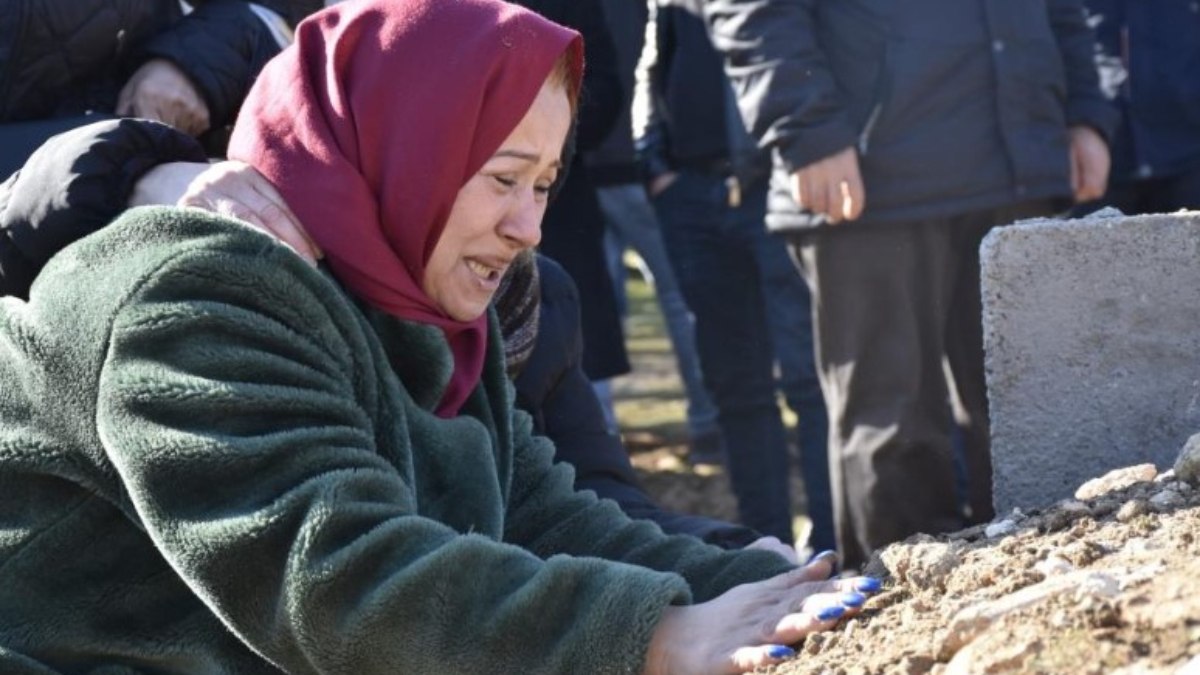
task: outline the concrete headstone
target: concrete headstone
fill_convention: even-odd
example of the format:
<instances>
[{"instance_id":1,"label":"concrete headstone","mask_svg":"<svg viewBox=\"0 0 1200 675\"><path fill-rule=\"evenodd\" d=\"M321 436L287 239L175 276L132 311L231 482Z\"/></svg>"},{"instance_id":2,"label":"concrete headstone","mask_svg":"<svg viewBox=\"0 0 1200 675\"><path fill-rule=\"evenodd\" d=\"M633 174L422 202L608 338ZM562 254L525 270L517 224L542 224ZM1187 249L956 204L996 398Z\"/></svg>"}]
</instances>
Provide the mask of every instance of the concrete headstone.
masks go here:
<instances>
[{"instance_id":1,"label":"concrete headstone","mask_svg":"<svg viewBox=\"0 0 1200 675\"><path fill-rule=\"evenodd\" d=\"M1147 462L1170 469L1184 441L1200 428L1200 213L1126 217L1110 210L1086 219L1026 221L991 231L981 246L983 323L992 438L996 511L1002 513L1015 506L1045 505L1070 496L1083 482L1117 468Z\"/></svg>"}]
</instances>

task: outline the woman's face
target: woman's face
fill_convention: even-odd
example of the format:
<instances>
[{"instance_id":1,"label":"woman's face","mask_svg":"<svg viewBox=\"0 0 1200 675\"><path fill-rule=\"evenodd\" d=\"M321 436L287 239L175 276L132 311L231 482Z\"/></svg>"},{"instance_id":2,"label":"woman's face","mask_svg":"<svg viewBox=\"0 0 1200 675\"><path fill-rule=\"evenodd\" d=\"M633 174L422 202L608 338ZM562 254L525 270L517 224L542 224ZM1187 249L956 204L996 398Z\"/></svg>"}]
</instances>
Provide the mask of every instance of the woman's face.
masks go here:
<instances>
[{"instance_id":1,"label":"woman's face","mask_svg":"<svg viewBox=\"0 0 1200 675\"><path fill-rule=\"evenodd\" d=\"M443 231L427 263L422 280L423 291L449 316L460 321L471 321L485 312L506 270L518 254L538 244L549 189L562 168L560 158L570 124L571 113L566 92L562 87L546 83L541 89L525 116L496 152L459 191Z\"/></svg>"}]
</instances>

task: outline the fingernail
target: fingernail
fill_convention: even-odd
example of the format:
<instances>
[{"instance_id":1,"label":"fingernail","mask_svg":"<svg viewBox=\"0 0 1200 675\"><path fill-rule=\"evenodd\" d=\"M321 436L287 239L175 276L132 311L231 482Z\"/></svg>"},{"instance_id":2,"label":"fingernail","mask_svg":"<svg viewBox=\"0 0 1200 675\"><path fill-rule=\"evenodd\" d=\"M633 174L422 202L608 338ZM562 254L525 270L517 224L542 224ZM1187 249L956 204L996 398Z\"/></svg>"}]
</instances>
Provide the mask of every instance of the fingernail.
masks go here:
<instances>
[{"instance_id":1,"label":"fingernail","mask_svg":"<svg viewBox=\"0 0 1200 675\"><path fill-rule=\"evenodd\" d=\"M866 600L865 596L856 592L847 592L842 594L841 598L841 602L844 606L857 608L863 605Z\"/></svg>"},{"instance_id":2,"label":"fingernail","mask_svg":"<svg viewBox=\"0 0 1200 675\"><path fill-rule=\"evenodd\" d=\"M873 593L878 591L882 588L882 584L879 579L872 577L863 577L856 582L855 585L856 590L868 593Z\"/></svg>"},{"instance_id":3,"label":"fingernail","mask_svg":"<svg viewBox=\"0 0 1200 675\"><path fill-rule=\"evenodd\" d=\"M795 656L795 651L791 648L781 645L772 645L767 651L768 656L773 659L783 659Z\"/></svg>"},{"instance_id":4,"label":"fingernail","mask_svg":"<svg viewBox=\"0 0 1200 675\"><path fill-rule=\"evenodd\" d=\"M817 614L817 618L822 621L828 621L839 618L845 613L845 608L841 606L831 606L823 609Z\"/></svg>"},{"instance_id":5,"label":"fingernail","mask_svg":"<svg viewBox=\"0 0 1200 675\"><path fill-rule=\"evenodd\" d=\"M812 556L807 564L811 565L823 559L827 559L834 573L838 572L838 557L836 551L832 550L826 550Z\"/></svg>"}]
</instances>

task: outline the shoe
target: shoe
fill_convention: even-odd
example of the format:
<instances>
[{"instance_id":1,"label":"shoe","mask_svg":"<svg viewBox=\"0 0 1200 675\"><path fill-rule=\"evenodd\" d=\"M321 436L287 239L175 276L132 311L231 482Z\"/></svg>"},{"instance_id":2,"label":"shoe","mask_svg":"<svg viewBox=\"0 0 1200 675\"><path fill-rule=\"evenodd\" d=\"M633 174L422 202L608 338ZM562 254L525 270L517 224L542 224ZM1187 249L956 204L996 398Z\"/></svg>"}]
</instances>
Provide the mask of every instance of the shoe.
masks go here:
<instances>
[{"instance_id":1,"label":"shoe","mask_svg":"<svg viewBox=\"0 0 1200 675\"><path fill-rule=\"evenodd\" d=\"M693 465L725 465L725 445L720 431L715 430L689 439L688 462Z\"/></svg>"}]
</instances>

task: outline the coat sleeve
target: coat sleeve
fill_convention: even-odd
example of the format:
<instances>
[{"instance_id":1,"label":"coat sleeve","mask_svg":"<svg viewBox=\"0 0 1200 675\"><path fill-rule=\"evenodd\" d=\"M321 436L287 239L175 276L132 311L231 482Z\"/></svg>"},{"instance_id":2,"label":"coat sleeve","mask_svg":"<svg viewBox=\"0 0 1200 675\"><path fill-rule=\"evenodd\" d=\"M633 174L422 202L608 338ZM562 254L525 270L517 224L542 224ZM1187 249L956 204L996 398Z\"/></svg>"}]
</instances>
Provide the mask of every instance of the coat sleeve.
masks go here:
<instances>
[{"instance_id":1,"label":"coat sleeve","mask_svg":"<svg viewBox=\"0 0 1200 675\"><path fill-rule=\"evenodd\" d=\"M538 343L530 359L530 370L516 381L518 400L536 409L528 411L544 425L539 431L554 444L555 461L569 463L575 471L574 489L593 491L598 497L613 500L630 518L652 520L667 534L687 534L723 548L741 548L761 536L751 529L714 519L670 512L656 504L640 485L626 450L618 437L608 431L600 404L581 366L582 343L577 292L572 281L560 267L545 258L539 260L543 301Z\"/></svg>"},{"instance_id":2,"label":"coat sleeve","mask_svg":"<svg viewBox=\"0 0 1200 675\"><path fill-rule=\"evenodd\" d=\"M267 61L281 50L281 46L268 27L253 10L250 3L237 0L209 0L196 3L196 8L165 31L148 40L140 53L139 63L152 58L165 58L180 68L198 89L208 107L212 127L217 128L233 122L239 108L255 78ZM276 2L263 5L292 23L304 14L320 7L316 2Z\"/></svg>"},{"instance_id":3,"label":"coat sleeve","mask_svg":"<svg viewBox=\"0 0 1200 675\"><path fill-rule=\"evenodd\" d=\"M53 255L71 243L105 226L125 209L135 184L150 169L166 161L205 162L205 152L194 139L165 125L145 120L124 119L97 122L52 137L41 146L16 173L0 186L0 294L27 298L30 286L40 270Z\"/></svg>"},{"instance_id":4,"label":"coat sleeve","mask_svg":"<svg viewBox=\"0 0 1200 675\"><path fill-rule=\"evenodd\" d=\"M746 126L762 147L773 149L785 168L790 172L854 145L857 135L854 125L846 116L836 82L821 51L815 26L815 8L820 0L703 0L705 18L717 50L725 56L727 73L731 79Z\"/></svg>"},{"instance_id":5,"label":"coat sleeve","mask_svg":"<svg viewBox=\"0 0 1200 675\"><path fill-rule=\"evenodd\" d=\"M571 7L571 20L564 24L579 31L583 37L586 48L586 64L576 143L579 151L584 152L594 149L601 144L615 125L619 116L626 111L628 102L621 83L616 48L599 0L568 0L564 4Z\"/></svg>"},{"instance_id":6,"label":"coat sleeve","mask_svg":"<svg viewBox=\"0 0 1200 675\"><path fill-rule=\"evenodd\" d=\"M144 232L187 231L188 238L161 251L150 241L140 249L136 283L115 315L98 387L97 429L143 528L172 568L239 639L283 671L299 673L628 672L640 667L651 631L668 603L688 601L688 588L677 575L605 560L548 555L565 552L552 535L524 539L546 545L534 552L480 535L460 533L419 513L409 458L382 456L375 443L382 433L414 439L404 411L385 408L396 381L372 375L385 355L340 291L268 238L230 222L181 210L136 210L122 220L142 219ZM535 529L556 523L581 529L563 540L606 539L588 550L631 554L630 549L661 548L662 535L637 530L592 498L571 493L569 471L550 468L550 446L525 434L507 519Z\"/></svg>"},{"instance_id":7,"label":"coat sleeve","mask_svg":"<svg viewBox=\"0 0 1200 675\"><path fill-rule=\"evenodd\" d=\"M1066 112L1068 125L1087 125L1097 130L1111 144L1119 119L1119 112L1104 96L1101 90L1096 62L1097 43L1095 35L1088 23L1082 0L1048 0L1047 5L1051 26L1055 34L1062 57L1067 81L1067 101Z\"/></svg>"}]
</instances>

